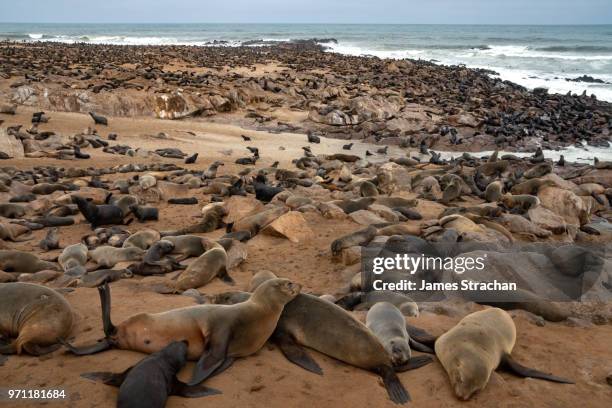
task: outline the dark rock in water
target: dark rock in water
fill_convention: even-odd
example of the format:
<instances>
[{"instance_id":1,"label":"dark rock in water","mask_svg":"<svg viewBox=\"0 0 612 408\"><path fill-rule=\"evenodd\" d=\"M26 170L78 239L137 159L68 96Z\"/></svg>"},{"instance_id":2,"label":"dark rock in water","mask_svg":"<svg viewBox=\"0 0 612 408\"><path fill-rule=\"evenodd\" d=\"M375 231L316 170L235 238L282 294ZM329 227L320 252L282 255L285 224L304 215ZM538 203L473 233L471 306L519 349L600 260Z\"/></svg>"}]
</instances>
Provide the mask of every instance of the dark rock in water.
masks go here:
<instances>
[{"instance_id":1,"label":"dark rock in water","mask_svg":"<svg viewBox=\"0 0 612 408\"><path fill-rule=\"evenodd\" d=\"M537 96L544 96L548 95L548 90L547 88L539 87L534 89L533 90L533 94Z\"/></svg>"},{"instance_id":2,"label":"dark rock in water","mask_svg":"<svg viewBox=\"0 0 612 408\"><path fill-rule=\"evenodd\" d=\"M572 79L566 79L566 81L571 82L578 82L591 83L606 84L607 82L603 80L586 75L583 75L583 76Z\"/></svg>"}]
</instances>

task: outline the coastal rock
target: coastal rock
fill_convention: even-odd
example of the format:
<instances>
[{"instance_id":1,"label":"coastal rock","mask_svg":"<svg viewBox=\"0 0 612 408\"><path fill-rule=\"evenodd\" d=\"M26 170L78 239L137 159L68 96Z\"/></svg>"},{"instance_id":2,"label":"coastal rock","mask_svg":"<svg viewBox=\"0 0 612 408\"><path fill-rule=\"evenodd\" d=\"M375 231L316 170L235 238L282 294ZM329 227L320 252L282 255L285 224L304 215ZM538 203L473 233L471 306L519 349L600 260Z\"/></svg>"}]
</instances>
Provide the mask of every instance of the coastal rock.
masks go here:
<instances>
[{"instance_id":1,"label":"coastal rock","mask_svg":"<svg viewBox=\"0 0 612 408\"><path fill-rule=\"evenodd\" d=\"M397 115L403 105L403 101L399 98L367 97L358 97L351 100L349 108L353 113L357 115L359 122L368 121L379 121L389 119Z\"/></svg>"},{"instance_id":2,"label":"coastal rock","mask_svg":"<svg viewBox=\"0 0 612 408\"><path fill-rule=\"evenodd\" d=\"M388 162L379 167L377 174L379 185L378 183L379 190L385 193L392 193L397 190L411 192L412 179L408 171L405 167L392 162Z\"/></svg>"},{"instance_id":3,"label":"coastal rock","mask_svg":"<svg viewBox=\"0 0 612 408\"><path fill-rule=\"evenodd\" d=\"M21 141L14 136L8 134L4 128L0 128L0 152L4 152L10 157L19 159L24 158L25 154L24 147Z\"/></svg>"},{"instance_id":4,"label":"coastal rock","mask_svg":"<svg viewBox=\"0 0 612 408\"><path fill-rule=\"evenodd\" d=\"M374 213L370 211L366 210L361 210L352 212L349 216L353 221L361 225L365 225L378 224L386 223L387 221Z\"/></svg>"},{"instance_id":5,"label":"coastal rock","mask_svg":"<svg viewBox=\"0 0 612 408\"><path fill-rule=\"evenodd\" d=\"M187 100L179 91L172 94L164 94L156 96L154 100L154 110L157 117L161 119L179 119L198 114L207 109L213 107L210 105L206 105L199 107L194 106L192 102Z\"/></svg>"},{"instance_id":6,"label":"coastal rock","mask_svg":"<svg viewBox=\"0 0 612 408\"><path fill-rule=\"evenodd\" d=\"M262 210L264 206L260 201L252 197L238 196L231 196L225 203L225 209L227 213L224 220L227 224L232 223L258 212Z\"/></svg>"},{"instance_id":7,"label":"coastal rock","mask_svg":"<svg viewBox=\"0 0 612 408\"><path fill-rule=\"evenodd\" d=\"M569 224L579 226L589 222L590 214L584 203L580 198L570 191L555 187L544 187L537 193L542 206L550 210L554 213L560 216Z\"/></svg>"},{"instance_id":8,"label":"coastal rock","mask_svg":"<svg viewBox=\"0 0 612 408\"><path fill-rule=\"evenodd\" d=\"M480 121L473 116L469 114L464 113L464 114L453 115L448 117L448 121L451 125L458 126L465 126L475 128L480 125Z\"/></svg>"},{"instance_id":9,"label":"coastal rock","mask_svg":"<svg viewBox=\"0 0 612 408\"><path fill-rule=\"evenodd\" d=\"M550 231L555 234L562 234L566 232L568 225L564 218L548 209L543 206L539 206L528 211L528 216L532 223L545 230Z\"/></svg>"},{"instance_id":10,"label":"coastal rock","mask_svg":"<svg viewBox=\"0 0 612 408\"><path fill-rule=\"evenodd\" d=\"M347 215L340 207L333 203L329 202L320 202L317 207L320 212L324 218L331 219L336 219L340 220L345 219L348 217Z\"/></svg>"},{"instance_id":11,"label":"coastal rock","mask_svg":"<svg viewBox=\"0 0 612 408\"><path fill-rule=\"evenodd\" d=\"M265 233L276 236L281 236L286 238L290 241L296 243L303 242L313 237L313 232L308 225L307 222L302 213L295 211L291 211L282 215L267 226L263 231Z\"/></svg>"}]
</instances>

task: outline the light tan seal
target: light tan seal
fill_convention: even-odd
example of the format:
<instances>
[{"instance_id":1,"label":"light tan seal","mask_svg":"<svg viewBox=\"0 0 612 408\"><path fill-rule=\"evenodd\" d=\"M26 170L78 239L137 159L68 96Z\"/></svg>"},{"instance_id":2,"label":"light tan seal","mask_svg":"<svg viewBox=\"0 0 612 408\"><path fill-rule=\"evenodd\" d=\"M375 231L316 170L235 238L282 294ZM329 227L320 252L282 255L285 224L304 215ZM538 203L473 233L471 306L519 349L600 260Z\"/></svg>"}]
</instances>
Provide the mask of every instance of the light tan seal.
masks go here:
<instances>
[{"instance_id":1,"label":"light tan seal","mask_svg":"<svg viewBox=\"0 0 612 408\"><path fill-rule=\"evenodd\" d=\"M465 317L453 328L438 338L435 344L435 353L448 375L452 386L457 397L463 400L467 400L475 393L485 388L493 371L500 367L505 368L520 376L538 378L561 383L573 383L567 380L525 367L513 360L511 354L516 341L516 328L512 319L508 313L498 308L492 308L473 313Z\"/></svg>"},{"instance_id":2,"label":"light tan seal","mask_svg":"<svg viewBox=\"0 0 612 408\"><path fill-rule=\"evenodd\" d=\"M73 314L71 306L58 292L43 286L27 283L2 283L0 287L0 337L14 339L10 343L0 345L0 354L21 354L23 350L32 355L42 355L56 350L59 346L57 339L65 339L71 332L73 321Z\"/></svg>"},{"instance_id":3,"label":"light tan seal","mask_svg":"<svg viewBox=\"0 0 612 408\"><path fill-rule=\"evenodd\" d=\"M0 250L0 270L7 272L33 273L48 269L53 270L58 270L58 266L54 263L42 260L32 253L14 250Z\"/></svg>"},{"instance_id":4,"label":"light tan seal","mask_svg":"<svg viewBox=\"0 0 612 408\"><path fill-rule=\"evenodd\" d=\"M179 290L185 290L193 288L198 288L204 286L216 277L228 283L233 284L234 282L227 272L228 258L226 251L220 244L214 243L211 249L207 251L190 264L187 268L178 278L174 286Z\"/></svg>"},{"instance_id":5,"label":"light tan seal","mask_svg":"<svg viewBox=\"0 0 612 408\"><path fill-rule=\"evenodd\" d=\"M248 301L234 305L200 305L175 309L156 314L142 313L134 315L115 327L110 320L110 290L107 284L99 288L102 310L105 339L93 346L80 348L64 343L73 353L81 355L92 354L114 346L120 349L137 351L149 354L160 351L173 341L188 341L188 359L197 360L191 384L200 383L214 373L217 374L231 364L235 358L247 356L256 352L263 346L275 329L284 306L299 294L301 286L286 279L273 279L262 284L253 294Z\"/></svg>"}]
</instances>

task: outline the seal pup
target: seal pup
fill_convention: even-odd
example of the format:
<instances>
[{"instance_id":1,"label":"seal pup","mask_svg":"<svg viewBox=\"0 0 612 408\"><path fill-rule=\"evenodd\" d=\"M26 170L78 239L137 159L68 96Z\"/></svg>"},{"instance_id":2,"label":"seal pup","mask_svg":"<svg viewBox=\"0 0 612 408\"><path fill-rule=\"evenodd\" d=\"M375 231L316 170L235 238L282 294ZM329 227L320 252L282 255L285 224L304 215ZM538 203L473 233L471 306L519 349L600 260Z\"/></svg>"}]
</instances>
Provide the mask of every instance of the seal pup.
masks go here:
<instances>
[{"instance_id":1,"label":"seal pup","mask_svg":"<svg viewBox=\"0 0 612 408\"><path fill-rule=\"evenodd\" d=\"M200 385L190 386L180 381L176 376L185 365L187 361L187 355L188 345L187 341L173 341L161 350L143 359L134 366L130 367L121 373L100 372L84 373L82 377L96 381L100 381L108 385L119 387L117 403L117 408L130 408L139 407L162 408L166 406L166 401L170 395L174 395L191 398L220 394L220 391Z\"/></svg>"},{"instance_id":2,"label":"seal pup","mask_svg":"<svg viewBox=\"0 0 612 408\"><path fill-rule=\"evenodd\" d=\"M108 121L106 117L99 115L94 112L89 112L89 114L94 121L95 124L104 125L104 126L108 126Z\"/></svg>"},{"instance_id":3,"label":"seal pup","mask_svg":"<svg viewBox=\"0 0 612 408\"><path fill-rule=\"evenodd\" d=\"M48 251L60 248L59 241L59 228L54 227L49 229L44 239L40 241L39 246L43 251Z\"/></svg>"},{"instance_id":4,"label":"seal pup","mask_svg":"<svg viewBox=\"0 0 612 408\"><path fill-rule=\"evenodd\" d=\"M403 315L397 307L387 302L378 302L368 312L366 316L366 325L380 341L388 353L394 366L399 366L407 363L411 357L411 352L409 343L410 339L406 327L406 323Z\"/></svg>"},{"instance_id":5,"label":"seal pup","mask_svg":"<svg viewBox=\"0 0 612 408\"><path fill-rule=\"evenodd\" d=\"M41 285L17 282L18 283L0 283L0 337L15 338L10 343L0 345L0 354L21 354L23 350L32 355L41 355L54 351L59 348L58 339L65 339L71 333L73 321L73 313L70 304L56 291Z\"/></svg>"},{"instance_id":6,"label":"seal pup","mask_svg":"<svg viewBox=\"0 0 612 408\"><path fill-rule=\"evenodd\" d=\"M196 153L191 156L187 157L184 162L186 164L193 164L195 163L197 159L199 154L197 153Z\"/></svg>"},{"instance_id":7,"label":"seal pup","mask_svg":"<svg viewBox=\"0 0 612 408\"><path fill-rule=\"evenodd\" d=\"M175 259L178 263L191 257L199 257L209 249L212 247L213 242L206 238L194 235L179 235L177 236L168 236L163 238L164 241L170 242L175 246L171 254L180 254Z\"/></svg>"},{"instance_id":8,"label":"seal pup","mask_svg":"<svg viewBox=\"0 0 612 408\"><path fill-rule=\"evenodd\" d=\"M378 229L373 226L369 226L369 227L344 236L333 241L331 245L331 249L332 255L336 256L340 254L343 249L346 249L356 245L362 246L366 245L377 235Z\"/></svg>"},{"instance_id":9,"label":"seal pup","mask_svg":"<svg viewBox=\"0 0 612 408\"><path fill-rule=\"evenodd\" d=\"M136 205L128 206L130 210L136 217L140 222L143 222L152 220L157 221L159 218L159 210L154 207L147 207Z\"/></svg>"},{"instance_id":10,"label":"seal pup","mask_svg":"<svg viewBox=\"0 0 612 408\"><path fill-rule=\"evenodd\" d=\"M518 363L510 356L516 341L516 328L512 319L508 313L498 308L491 308L470 314L464 318L454 327L439 337L435 343L435 353L449 376L450 382L457 397L463 400L467 400L475 393L485 388L488 383L491 373L499 367L506 369L519 376L537 378L560 383L574 383L568 380L525 367Z\"/></svg>"},{"instance_id":11,"label":"seal pup","mask_svg":"<svg viewBox=\"0 0 612 408\"><path fill-rule=\"evenodd\" d=\"M87 263L88 255L88 247L80 242L79 244L74 244L69 246L64 249L58 258L58 262L64 271L65 274L72 276L80 276L86 273L85 264Z\"/></svg>"},{"instance_id":12,"label":"seal pup","mask_svg":"<svg viewBox=\"0 0 612 408\"><path fill-rule=\"evenodd\" d=\"M143 258L145 251L137 247L118 248L110 246L101 246L89 252L91 260L96 263L95 269L104 268L113 268L117 263L124 262L139 261Z\"/></svg>"},{"instance_id":13,"label":"seal pup","mask_svg":"<svg viewBox=\"0 0 612 408\"><path fill-rule=\"evenodd\" d=\"M494 181L488 185L485 191L485 201L492 203L500 201L503 191L503 183L500 181Z\"/></svg>"},{"instance_id":14,"label":"seal pup","mask_svg":"<svg viewBox=\"0 0 612 408\"><path fill-rule=\"evenodd\" d=\"M131 235L123 242L122 246L123 248L132 247L137 247L141 249L146 250L152 245L156 242L160 240L160 234L158 231L151 229L146 229L137 232Z\"/></svg>"},{"instance_id":15,"label":"seal pup","mask_svg":"<svg viewBox=\"0 0 612 408\"><path fill-rule=\"evenodd\" d=\"M276 327L284 306L299 294L302 286L285 279L274 279L265 282L257 288L248 301L233 305L199 305L171 310L157 314L141 313L132 316L117 326L113 325L110 318L110 290L108 284L98 288L101 301L105 339L92 346L77 348L64 341L63 343L73 354L82 355L93 354L113 347L150 354L159 351L173 341L188 341L187 359L197 361L190 385L199 384L214 373L218 373L231 365L235 358L247 356L256 352L263 346Z\"/></svg>"}]
</instances>

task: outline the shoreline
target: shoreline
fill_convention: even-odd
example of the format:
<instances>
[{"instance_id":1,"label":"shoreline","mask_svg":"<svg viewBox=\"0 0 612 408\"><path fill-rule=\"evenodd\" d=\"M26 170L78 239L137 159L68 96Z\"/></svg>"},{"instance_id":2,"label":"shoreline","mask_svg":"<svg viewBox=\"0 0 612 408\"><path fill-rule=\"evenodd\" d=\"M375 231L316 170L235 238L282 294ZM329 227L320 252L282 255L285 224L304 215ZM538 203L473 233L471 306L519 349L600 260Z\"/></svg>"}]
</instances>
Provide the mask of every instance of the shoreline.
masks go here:
<instances>
[{"instance_id":1,"label":"shoreline","mask_svg":"<svg viewBox=\"0 0 612 408\"><path fill-rule=\"evenodd\" d=\"M292 130L299 133L316 132L323 136L388 145L407 145L417 149L422 142L435 151L491 151L497 149L515 152L533 152L538 147L550 150L571 146L581 139L597 147L609 147L611 123L604 118L612 116L612 104L588 97L548 94L541 90L530 91L518 85L490 77L487 71L414 60L383 60L371 57L356 57L326 52L315 40L253 47L129 46L54 43L50 42L24 43L0 42L0 103L33 106L51 110L86 112L90 110L115 116L149 116L163 118L199 117L203 120L237 120L253 128L274 131ZM143 52L156 70L148 73L141 66L130 64ZM60 48L68 53L74 63L72 67L59 68ZM53 73L49 74L27 67L39 59ZM12 65L15 57L30 63ZM106 68L102 73L93 68L100 64ZM100 60L101 55L109 56L109 61Z\"/></svg>"}]
</instances>

